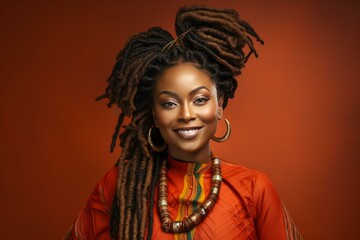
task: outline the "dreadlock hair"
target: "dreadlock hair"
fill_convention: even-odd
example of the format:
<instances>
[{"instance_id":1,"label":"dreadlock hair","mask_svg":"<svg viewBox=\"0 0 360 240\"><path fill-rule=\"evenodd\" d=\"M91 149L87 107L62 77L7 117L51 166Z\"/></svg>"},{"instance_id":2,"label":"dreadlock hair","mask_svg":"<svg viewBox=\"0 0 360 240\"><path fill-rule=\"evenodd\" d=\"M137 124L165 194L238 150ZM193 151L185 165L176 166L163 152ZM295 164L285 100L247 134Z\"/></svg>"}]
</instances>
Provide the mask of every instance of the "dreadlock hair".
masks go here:
<instances>
[{"instance_id":1,"label":"dreadlock hair","mask_svg":"<svg viewBox=\"0 0 360 240\"><path fill-rule=\"evenodd\" d=\"M235 77L241 73L241 69L248 58L253 53L258 56L250 36L255 37L257 41L263 42L248 23L239 19L238 13L231 9L219 9L203 6L181 7L176 16L176 30L177 38L173 39L170 33L158 27L154 27L145 32L139 33L130 38L117 56L115 65L109 78L105 93L95 99L109 98L108 108L115 104L122 110L119 117L112 139L110 151L112 152L119 136L122 151L117 163L119 171L116 193L113 202L110 223L110 234L113 239L151 239L152 234L154 194L161 164L167 156L167 150L161 153L154 152L148 144L146 136L149 130L153 125L152 108L153 100L152 91L157 78L167 69L179 63L189 63L209 74L218 90L218 95L224 98L223 107L225 108L229 98L233 98L237 85ZM129 123L120 134L120 130L125 116L131 118ZM159 132L155 132L153 138L155 142L163 141ZM246 44L251 51L245 56L243 49Z\"/></svg>"}]
</instances>

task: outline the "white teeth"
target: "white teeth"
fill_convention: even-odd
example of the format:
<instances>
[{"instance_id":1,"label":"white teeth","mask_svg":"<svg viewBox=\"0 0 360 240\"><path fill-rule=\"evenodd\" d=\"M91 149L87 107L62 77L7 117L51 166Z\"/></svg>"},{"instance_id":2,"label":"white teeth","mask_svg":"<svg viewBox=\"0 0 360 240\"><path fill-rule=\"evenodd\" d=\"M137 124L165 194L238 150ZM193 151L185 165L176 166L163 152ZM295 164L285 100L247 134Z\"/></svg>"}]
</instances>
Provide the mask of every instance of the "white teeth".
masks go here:
<instances>
[{"instance_id":1,"label":"white teeth","mask_svg":"<svg viewBox=\"0 0 360 240\"><path fill-rule=\"evenodd\" d=\"M189 129L187 130L184 129L180 130L175 131L182 137L186 139L190 139L194 137L198 134L199 130L200 129Z\"/></svg>"},{"instance_id":2,"label":"white teeth","mask_svg":"<svg viewBox=\"0 0 360 240\"><path fill-rule=\"evenodd\" d=\"M187 134L192 133L197 131L197 129L192 129L188 130L178 130L179 133L182 133Z\"/></svg>"}]
</instances>

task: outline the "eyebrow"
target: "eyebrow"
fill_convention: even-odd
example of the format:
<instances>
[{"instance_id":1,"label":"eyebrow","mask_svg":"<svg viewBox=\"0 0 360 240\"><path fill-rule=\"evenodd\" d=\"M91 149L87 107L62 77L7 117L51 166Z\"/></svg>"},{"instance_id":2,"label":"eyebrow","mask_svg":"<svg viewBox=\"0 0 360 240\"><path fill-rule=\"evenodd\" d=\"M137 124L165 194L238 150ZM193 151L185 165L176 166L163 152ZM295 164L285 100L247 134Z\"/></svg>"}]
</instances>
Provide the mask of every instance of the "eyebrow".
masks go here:
<instances>
[{"instance_id":1,"label":"eyebrow","mask_svg":"<svg viewBox=\"0 0 360 240\"><path fill-rule=\"evenodd\" d=\"M199 86L201 87L198 87L194 89L191 91L190 91L189 95L192 95L202 89L205 89L210 92L210 91L207 87L203 86ZM175 92L167 91L161 91L158 96L158 97L162 94L166 94L172 96L176 98L178 98L178 96Z\"/></svg>"}]
</instances>

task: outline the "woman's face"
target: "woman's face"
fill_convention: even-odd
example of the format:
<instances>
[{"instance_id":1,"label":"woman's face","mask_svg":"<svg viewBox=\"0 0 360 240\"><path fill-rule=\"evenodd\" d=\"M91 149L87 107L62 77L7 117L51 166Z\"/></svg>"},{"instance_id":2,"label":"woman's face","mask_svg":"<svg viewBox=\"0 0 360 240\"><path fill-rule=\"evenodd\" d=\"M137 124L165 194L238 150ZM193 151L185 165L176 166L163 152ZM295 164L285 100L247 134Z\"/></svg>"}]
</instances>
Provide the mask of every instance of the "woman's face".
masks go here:
<instances>
[{"instance_id":1,"label":"woman's face","mask_svg":"<svg viewBox=\"0 0 360 240\"><path fill-rule=\"evenodd\" d=\"M154 101L153 114L155 126L159 128L161 135L168 144L168 148L169 152L172 157L188 161L193 161L188 157L203 155L209 155L210 151L209 141L216 131L218 119L221 119L223 111L222 104L222 99L218 100L216 87L208 75L191 64L183 63L174 66L168 69L158 78L154 88Z\"/></svg>"}]
</instances>

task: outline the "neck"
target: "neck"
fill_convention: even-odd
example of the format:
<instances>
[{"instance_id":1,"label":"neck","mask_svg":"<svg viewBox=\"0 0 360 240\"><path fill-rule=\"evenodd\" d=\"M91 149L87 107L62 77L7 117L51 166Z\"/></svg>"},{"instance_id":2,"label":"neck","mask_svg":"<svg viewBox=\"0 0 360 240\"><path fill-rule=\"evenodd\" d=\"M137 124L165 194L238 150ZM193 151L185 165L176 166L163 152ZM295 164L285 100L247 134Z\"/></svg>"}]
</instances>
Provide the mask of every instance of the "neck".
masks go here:
<instances>
[{"instance_id":1,"label":"neck","mask_svg":"<svg viewBox=\"0 0 360 240\"><path fill-rule=\"evenodd\" d=\"M177 151L177 149L175 149L169 148L169 152L170 156L177 160L184 161L184 162L201 163L206 163L212 161L210 148L206 149L202 150L204 151L193 152L189 152Z\"/></svg>"}]
</instances>

